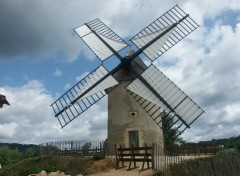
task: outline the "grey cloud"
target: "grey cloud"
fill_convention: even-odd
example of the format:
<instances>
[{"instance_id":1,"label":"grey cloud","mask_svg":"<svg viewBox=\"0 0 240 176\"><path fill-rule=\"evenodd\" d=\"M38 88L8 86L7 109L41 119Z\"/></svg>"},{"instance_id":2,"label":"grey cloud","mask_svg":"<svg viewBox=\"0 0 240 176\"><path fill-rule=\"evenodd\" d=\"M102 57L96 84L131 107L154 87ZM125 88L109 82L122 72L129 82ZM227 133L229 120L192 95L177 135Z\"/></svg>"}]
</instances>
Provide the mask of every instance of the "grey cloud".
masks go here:
<instances>
[{"instance_id":1,"label":"grey cloud","mask_svg":"<svg viewBox=\"0 0 240 176\"><path fill-rule=\"evenodd\" d=\"M226 138L235 135L239 135L240 121L237 116L240 102L239 99L240 95L239 94L240 87L239 78L240 74L239 73L240 62L239 57L240 53L238 49L239 47L239 24L233 27L216 22L212 25L214 29L203 26L188 37L188 40L181 41L177 46L166 54L164 59L168 60L169 57L171 61L176 57L178 58L176 64L169 68L164 68L161 62L157 62L164 73L170 76L170 79L174 80L177 78L176 84L184 91L207 112L192 125L191 129L187 130L183 135L185 139L189 141L210 140L213 138Z\"/></svg>"},{"instance_id":2,"label":"grey cloud","mask_svg":"<svg viewBox=\"0 0 240 176\"><path fill-rule=\"evenodd\" d=\"M31 55L36 52L39 53L47 48L52 43L47 43L50 42L52 38L48 31L48 25L45 24L51 23L47 15L47 14L39 12L39 6L35 5L29 1L29 3L21 3L20 1L16 2L8 1L0 1L0 9L1 13L0 18L1 25L0 34L1 39L0 42L1 54L6 57L16 56L17 55L21 56L26 54Z\"/></svg>"},{"instance_id":3,"label":"grey cloud","mask_svg":"<svg viewBox=\"0 0 240 176\"><path fill-rule=\"evenodd\" d=\"M32 59L38 59L42 57L46 57L55 58L58 53L62 53L66 55L66 59L72 60L76 58L81 49L81 45L79 45L79 40L77 36L73 36L73 31L72 29L77 21L71 20L71 16L70 9L66 8L66 10L64 4L60 3L56 1L49 3L49 1L35 1L37 0L30 1L26 0L14 2L2 0L4 1L0 1L0 21L1 25L0 32L0 58L13 58L20 57Z\"/></svg>"},{"instance_id":4,"label":"grey cloud","mask_svg":"<svg viewBox=\"0 0 240 176\"><path fill-rule=\"evenodd\" d=\"M239 3L233 0L230 4L225 1L212 1L209 9L207 1L176 1L163 3L159 1L124 1L105 1L101 3L97 1L80 1L54 0L50 3L46 0L39 1L35 0L10 1L2 0L0 4L0 58L9 58L22 57L34 59L44 56L55 58L58 52L66 53L66 59L75 59L83 48L79 38L73 34L72 28L76 27L97 17L105 23L122 37L128 37L136 33L178 2L182 5L187 12L198 18L200 22L219 14L225 7L229 9L239 9ZM202 23L201 27L187 38L190 39L182 41L160 58L167 63L174 63L168 68L160 67L165 74L170 75L171 80L177 80L176 84L180 87L205 110L206 114L195 122L190 129L183 134L185 140L195 141L214 138L229 137L239 133L240 123L237 117L238 113L240 83L239 79L240 73L239 50L234 48L239 48L239 27L231 30L227 27L219 24L213 24L214 29L210 29ZM5 141L35 143L44 142L48 140L80 139L99 138L106 136L106 103L106 99L90 109L61 130L48 105L53 102L52 97L44 89L44 85L36 81L20 87L8 87L0 88L7 96L11 102L11 106L0 110L0 140Z\"/></svg>"},{"instance_id":5,"label":"grey cloud","mask_svg":"<svg viewBox=\"0 0 240 176\"><path fill-rule=\"evenodd\" d=\"M132 35L140 30L162 13L151 10L160 3L157 0L150 3L143 1L140 3L137 1L113 1L106 1L100 4L97 0L91 1L69 1L65 0L61 1L54 0L50 2L46 0L39 1L35 0L24 0L15 2L4 0L0 2L0 21L1 25L0 32L0 58L13 58L20 57L34 59L38 59L44 57L53 58L58 57L67 60L75 60L83 48L81 40L74 33L72 29L89 21L98 18L108 25L122 37L127 37L128 35ZM164 5L168 8L175 4L167 4ZM144 23L139 23L140 21L144 21ZM85 50L84 54L88 54ZM89 56L91 59L92 55Z\"/></svg>"}]
</instances>

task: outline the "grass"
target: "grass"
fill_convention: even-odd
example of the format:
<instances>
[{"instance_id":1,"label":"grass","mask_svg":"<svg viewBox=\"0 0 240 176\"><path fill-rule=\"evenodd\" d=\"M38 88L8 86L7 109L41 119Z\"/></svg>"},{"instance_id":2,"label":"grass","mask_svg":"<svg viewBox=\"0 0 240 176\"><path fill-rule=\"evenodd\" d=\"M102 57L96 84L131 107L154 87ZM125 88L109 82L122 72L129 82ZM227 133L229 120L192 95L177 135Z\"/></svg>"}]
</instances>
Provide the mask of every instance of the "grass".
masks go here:
<instances>
[{"instance_id":1,"label":"grass","mask_svg":"<svg viewBox=\"0 0 240 176\"><path fill-rule=\"evenodd\" d=\"M79 174L84 174L82 175L88 174L94 172L93 168L98 168L94 165L100 165L97 163L101 162L101 166L102 170L107 169L113 165L109 164L105 159L105 162L101 161L94 161L93 159L84 157L65 157L43 156L45 157L33 158L35 159L26 160L23 162L11 168L6 168L0 169L0 176L7 176L5 175L14 176L26 176L32 174L36 174L44 170L48 173L53 172L60 171L72 176ZM87 168L91 168L91 170L89 169ZM98 171L97 169L96 172Z\"/></svg>"}]
</instances>

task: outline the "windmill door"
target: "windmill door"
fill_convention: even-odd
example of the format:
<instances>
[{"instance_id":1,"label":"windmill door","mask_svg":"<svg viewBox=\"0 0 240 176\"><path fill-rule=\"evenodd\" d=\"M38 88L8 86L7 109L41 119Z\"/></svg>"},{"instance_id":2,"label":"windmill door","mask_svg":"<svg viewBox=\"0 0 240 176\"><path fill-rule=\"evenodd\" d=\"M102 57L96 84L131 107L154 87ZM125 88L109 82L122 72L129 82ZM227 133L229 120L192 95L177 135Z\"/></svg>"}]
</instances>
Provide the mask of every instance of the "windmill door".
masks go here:
<instances>
[{"instance_id":1,"label":"windmill door","mask_svg":"<svg viewBox=\"0 0 240 176\"><path fill-rule=\"evenodd\" d=\"M134 147L139 147L139 138L138 131L129 131L129 146L130 148L133 144Z\"/></svg>"}]
</instances>

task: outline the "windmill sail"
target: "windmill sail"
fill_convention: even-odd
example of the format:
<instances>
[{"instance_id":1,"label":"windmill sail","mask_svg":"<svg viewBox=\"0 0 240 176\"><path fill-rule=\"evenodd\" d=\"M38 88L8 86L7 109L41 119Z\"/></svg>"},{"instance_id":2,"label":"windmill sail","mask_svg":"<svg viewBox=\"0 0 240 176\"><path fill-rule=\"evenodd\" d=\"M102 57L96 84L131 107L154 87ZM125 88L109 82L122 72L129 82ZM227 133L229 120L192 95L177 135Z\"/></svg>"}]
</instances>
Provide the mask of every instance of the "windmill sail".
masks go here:
<instances>
[{"instance_id":1,"label":"windmill sail","mask_svg":"<svg viewBox=\"0 0 240 176\"><path fill-rule=\"evenodd\" d=\"M159 51L163 46L166 42L173 31L173 29L169 30L171 31L166 32L166 34L164 35L159 39L143 51L153 62L158 56L158 53ZM136 37L131 40L138 48L141 48L155 38L159 35L161 34L169 28L170 27L166 27L166 28L158 30L153 32L149 32L148 34Z\"/></svg>"},{"instance_id":2,"label":"windmill sail","mask_svg":"<svg viewBox=\"0 0 240 176\"><path fill-rule=\"evenodd\" d=\"M125 73L131 75L131 82L126 88L132 96L155 122L158 126L151 121L157 128L162 126L162 117L163 113L169 114L174 121L173 125L177 125L176 131L181 128L180 134L193 123L204 111L190 98L160 71L153 65L147 68L140 63L136 58L143 52L152 62L200 26L193 20L180 8L176 5L161 16L133 37L131 41L139 50L135 52L131 50L124 58L118 53L129 45L107 26L98 19L94 20L74 29L79 36L99 58L103 61L114 55L122 62L109 72L102 65L90 73L54 102L51 106L62 127L65 126L81 114L106 95L105 89L109 92L115 88L118 83L115 79L118 76L123 76L124 79L118 79L119 83L125 80ZM120 69L124 70L123 75ZM108 88L113 87L113 89Z\"/></svg>"},{"instance_id":3,"label":"windmill sail","mask_svg":"<svg viewBox=\"0 0 240 176\"><path fill-rule=\"evenodd\" d=\"M176 5L145 28L137 34L130 40L140 49L145 45L149 43L150 41L155 39L156 37L157 36L162 34L162 36L145 49L143 51L150 60L153 61L163 54L177 43L180 41L192 32L197 28L200 26L188 16L181 8Z\"/></svg>"},{"instance_id":4,"label":"windmill sail","mask_svg":"<svg viewBox=\"0 0 240 176\"><path fill-rule=\"evenodd\" d=\"M80 96L96 83L102 78L108 74L108 72L103 66L99 66L94 73L90 75L89 76L88 80L85 81L87 81L83 88L75 95L76 98ZM109 88L118 84L118 82L113 78L114 77L110 75L94 87L88 92L83 96L79 99L82 99L91 95L97 93L101 91Z\"/></svg>"},{"instance_id":5,"label":"windmill sail","mask_svg":"<svg viewBox=\"0 0 240 176\"><path fill-rule=\"evenodd\" d=\"M105 60L114 54L109 47L101 40L104 40L111 48L117 52L118 52L127 46L128 46L126 42L122 39L114 32L98 19L96 19L86 24L75 29L75 31L79 36L89 47L103 62Z\"/></svg>"},{"instance_id":6,"label":"windmill sail","mask_svg":"<svg viewBox=\"0 0 240 176\"><path fill-rule=\"evenodd\" d=\"M108 77L108 71L101 65L95 70L89 74L80 81L64 94L57 100L51 105L58 120L62 128L65 126L81 114L106 95L105 89L109 88L118 84L118 83L110 74Z\"/></svg>"},{"instance_id":7,"label":"windmill sail","mask_svg":"<svg viewBox=\"0 0 240 176\"><path fill-rule=\"evenodd\" d=\"M129 91L131 95L140 105L145 111L160 128L162 128L162 123L161 125L162 120L161 115L161 111L162 111L165 109L156 104L151 101L148 100L144 98L138 94L135 93L129 90Z\"/></svg>"},{"instance_id":8,"label":"windmill sail","mask_svg":"<svg viewBox=\"0 0 240 176\"><path fill-rule=\"evenodd\" d=\"M204 111L191 99L166 76L154 66L152 64L148 69L144 71L141 75L159 95L162 99L162 100L152 93L147 86L142 83L138 78L133 81L132 83L127 86L127 89L134 93L151 102L157 105L163 109L176 115L186 126L190 126L190 124L198 118Z\"/></svg>"}]
</instances>

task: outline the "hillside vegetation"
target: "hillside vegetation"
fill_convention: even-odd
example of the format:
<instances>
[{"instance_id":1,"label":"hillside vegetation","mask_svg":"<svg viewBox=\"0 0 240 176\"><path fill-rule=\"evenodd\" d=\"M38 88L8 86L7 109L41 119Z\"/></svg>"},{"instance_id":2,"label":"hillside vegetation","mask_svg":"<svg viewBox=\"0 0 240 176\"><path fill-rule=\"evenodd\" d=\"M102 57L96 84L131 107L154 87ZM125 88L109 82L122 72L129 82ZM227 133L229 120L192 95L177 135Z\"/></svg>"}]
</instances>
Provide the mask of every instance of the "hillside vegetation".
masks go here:
<instances>
[{"instance_id":1,"label":"hillside vegetation","mask_svg":"<svg viewBox=\"0 0 240 176\"><path fill-rule=\"evenodd\" d=\"M240 136L234 136L234 137L222 139L213 139L209 141L201 141L197 144L215 145L223 145L224 147L224 149L238 149L240 152Z\"/></svg>"},{"instance_id":2,"label":"hillside vegetation","mask_svg":"<svg viewBox=\"0 0 240 176\"><path fill-rule=\"evenodd\" d=\"M96 170L101 171L110 167L113 167L112 163L106 163L106 160L100 164L95 165L96 161L91 158L75 157L64 157L42 156L44 157L39 156L39 147L40 146L36 145L16 144L0 143L0 161L3 167L0 171L0 176L7 176L5 175L14 176L25 176L31 174L38 173L43 170L48 172L61 171L66 173L70 175L83 174L87 174L91 172L91 170ZM235 136L237 137L233 137L226 139L213 139L210 141L202 141L197 144L216 145L224 145L224 151L240 151L240 136ZM85 168L92 168L90 170ZM97 168L93 169L96 165ZM189 142L185 144L190 144Z\"/></svg>"},{"instance_id":3,"label":"hillside vegetation","mask_svg":"<svg viewBox=\"0 0 240 176\"><path fill-rule=\"evenodd\" d=\"M81 174L84 175L99 172L113 167L113 165L110 161L106 160L100 160L96 161L91 158L83 157L65 157L47 156L43 156L45 157L40 157L26 160L10 168L6 167L6 168L0 170L0 176L26 176L32 174L36 174L44 170L48 173L53 172L59 171L63 172L67 175L76 176L77 174Z\"/></svg>"},{"instance_id":4,"label":"hillside vegetation","mask_svg":"<svg viewBox=\"0 0 240 176\"><path fill-rule=\"evenodd\" d=\"M0 176L25 176L38 173L44 170L48 173L57 171L66 172L64 173L73 176L79 174L85 174L90 173L93 171L98 172L96 171L101 171L105 169L113 167L113 164L106 160L96 161L97 160L104 158L104 155L99 155L102 153L94 153L92 157L86 157L74 156L70 157L66 156L39 156L39 147L35 145L10 144L9 144L0 144L0 162L3 167L0 171Z\"/></svg>"},{"instance_id":5,"label":"hillside vegetation","mask_svg":"<svg viewBox=\"0 0 240 176\"><path fill-rule=\"evenodd\" d=\"M30 144L26 144L10 143L0 143L0 148L4 147L8 147L9 149L16 150L21 153L24 154L26 153L29 148L31 148L35 150L36 151L40 150L39 149L39 146L38 145Z\"/></svg>"}]
</instances>

